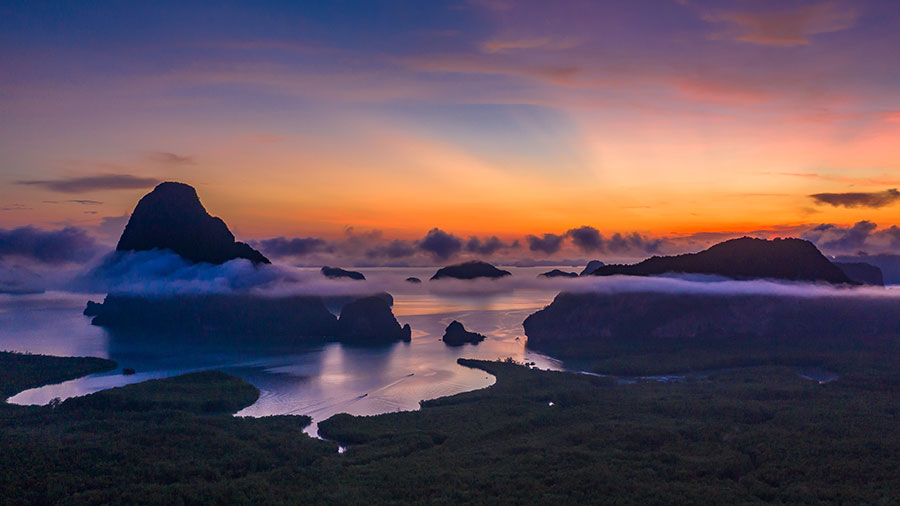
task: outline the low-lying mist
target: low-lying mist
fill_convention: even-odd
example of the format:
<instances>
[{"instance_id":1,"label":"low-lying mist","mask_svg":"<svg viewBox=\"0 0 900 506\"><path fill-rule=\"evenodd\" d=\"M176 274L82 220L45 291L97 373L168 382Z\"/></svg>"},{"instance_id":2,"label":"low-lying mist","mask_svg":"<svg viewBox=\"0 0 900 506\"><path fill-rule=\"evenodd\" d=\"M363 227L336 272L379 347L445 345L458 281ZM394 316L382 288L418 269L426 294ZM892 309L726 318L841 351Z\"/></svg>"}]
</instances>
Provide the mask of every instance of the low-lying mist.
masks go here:
<instances>
[{"instance_id":1,"label":"low-lying mist","mask_svg":"<svg viewBox=\"0 0 900 506\"><path fill-rule=\"evenodd\" d=\"M449 297L502 295L517 292L573 292L624 293L645 292L736 295L745 294L814 297L833 296L898 297L900 291L890 287L851 287L817 283L752 280L741 281L711 276L685 275L654 277L614 276L605 277L549 278L536 276L545 268L512 268L513 275L498 279L457 280L452 279L428 280L437 268L384 268L360 269L366 277L364 281L325 278L317 269L277 264L256 266L243 259L233 260L220 265L193 264L170 252L156 250L130 253L115 252L105 256L97 264L79 269L42 269L30 266L28 292L47 290L80 293L115 293L148 296L168 296L182 294L249 294L272 297L298 295L343 295L388 292L396 296L432 295ZM409 276L419 277L423 283L411 283L405 280Z\"/></svg>"}]
</instances>

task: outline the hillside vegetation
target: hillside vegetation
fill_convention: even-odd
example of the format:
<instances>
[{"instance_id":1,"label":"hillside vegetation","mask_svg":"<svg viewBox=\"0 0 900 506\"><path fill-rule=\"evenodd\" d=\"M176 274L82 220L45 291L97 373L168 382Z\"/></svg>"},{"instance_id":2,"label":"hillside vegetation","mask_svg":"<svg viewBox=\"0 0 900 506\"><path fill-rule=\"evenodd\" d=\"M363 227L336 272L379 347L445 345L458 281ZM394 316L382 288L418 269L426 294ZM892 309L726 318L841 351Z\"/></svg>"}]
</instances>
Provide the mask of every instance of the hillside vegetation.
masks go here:
<instances>
[{"instance_id":1,"label":"hillside vegetation","mask_svg":"<svg viewBox=\"0 0 900 506\"><path fill-rule=\"evenodd\" d=\"M301 431L310 419L298 415L240 419L229 414L255 400L258 392L242 380L215 371L131 385L64 402L54 408L1 405L0 414L0 487L5 504L702 504L890 504L900 493L897 464L900 459L900 377L866 367L826 384L805 380L783 367L753 367L675 383L644 382L620 386L609 378L535 370L514 363L461 360L462 366L478 368L498 378L493 387L424 402L421 410L366 417L338 415L319 424L321 434L350 447L344 454L337 453L337 443L309 438Z\"/></svg>"}]
</instances>

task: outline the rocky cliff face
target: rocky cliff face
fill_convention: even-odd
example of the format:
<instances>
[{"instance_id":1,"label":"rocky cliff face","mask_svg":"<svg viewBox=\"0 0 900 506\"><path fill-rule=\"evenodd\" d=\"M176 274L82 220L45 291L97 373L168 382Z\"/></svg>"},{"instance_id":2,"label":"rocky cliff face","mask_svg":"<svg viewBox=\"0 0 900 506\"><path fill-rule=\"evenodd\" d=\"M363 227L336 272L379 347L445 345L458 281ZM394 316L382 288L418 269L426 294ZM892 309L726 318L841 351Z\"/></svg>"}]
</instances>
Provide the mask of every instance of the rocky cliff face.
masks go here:
<instances>
[{"instance_id":1,"label":"rocky cliff face","mask_svg":"<svg viewBox=\"0 0 900 506\"><path fill-rule=\"evenodd\" d=\"M401 327L392 312L390 306L383 297L371 296L358 299L343 306L338 323L336 336L342 341L349 342L362 342L366 343L391 342L399 340L411 341L411 327L407 324Z\"/></svg>"},{"instance_id":2,"label":"rocky cliff face","mask_svg":"<svg viewBox=\"0 0 900 506\"><path fill-rule=\"evenodd\" d=\"M725 241L700 252L673 256L656 256L632 265L604 265L593 271L593 275L605 276L618 274L640 276L649 276L670 273L683 273L717 275L737 279L765 278L798 281L822 281L837 284L856 284L839 268L827 259L811 242L800 239L782 239L768 240L745 237Z\"/></svg>"},{"instance_id":3,"label":"rocky cliff face","mask_svg":"<svg viewBox=\"0 0 900 506\"><path fill-rule=\"evenodd\" d=\"M244 258L256 264L266 264L271 263L266 257L246 244L237 242L225 223L219 218L209 215L200 201L194 188L185 184L173 182L163 182L139 201L116 247L116 251L143 251L155 249L169 249L191 262L219 264L238 258Z\"/></svg>"}]
</instances>

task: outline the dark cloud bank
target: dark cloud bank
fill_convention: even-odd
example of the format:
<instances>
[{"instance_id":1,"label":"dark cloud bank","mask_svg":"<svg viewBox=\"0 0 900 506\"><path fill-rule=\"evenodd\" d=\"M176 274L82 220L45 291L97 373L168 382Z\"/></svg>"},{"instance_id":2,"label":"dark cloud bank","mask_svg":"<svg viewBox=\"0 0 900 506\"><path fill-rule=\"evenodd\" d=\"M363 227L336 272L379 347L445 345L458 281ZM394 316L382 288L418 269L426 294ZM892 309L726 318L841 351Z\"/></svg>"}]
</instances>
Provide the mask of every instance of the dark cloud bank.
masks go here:
<instances>
[{"instance_id":1,"label":"dark cloud bank","mask_svg":"<svg viewBox=\"0 0 900 506\"><path fill-rule=\"evenodd\" d=\"M326 250L329 244L323 239L310 237L304 238L292 238L278 237L259 241L254 241L250 244L265 251L270 255L282 257L287 256L303 256L314 252Z\"/></svg>"},{"instance_id":2,"label":"dark cloud bank","mask_svg":"<svg viewBox=\"0 0 900 506\"><path fill-rule=\"evenodd\" d=\"M424 238L418 243L421 249L434 255L436 259L446 260L458 253L463 248L463 241L452 234L442 231L436 227L428 232Z\"/></svg>"},{"instance_id":3,"label":"dark cloud bank","mask_svg":"<svg viewBox=\"0 0 900 506\"><path fill-rule=\"evenodd\" d=\"M97 241L83 229L75 227L68 227L56 230L46 230L30 226L11 229L0 229L0 260L12 257L47 264L80 263L86 262L97 256L101 249Z\"/></svg>"},{"instance_id":4,"label":"dark cloud bank","mask_svg":"<svg viewBox=\"0 0 900 506\"><path fill-rule=\"evenodd\" d=\"M430 229L420 240L385 239L379 231L359 232L349 229L343 239L331 240L313 237L297 238L281 237L253 242L264 254L284 258L290 257L314 263L335 257L344 263L360 265L430 265L462 258L478 258L493 259L509 265L558 265L560 261L549 257L580 254L603 258L632 258L636 260L658 254L674 254L697 251L723 240L749 234L741 233L700 233L682 237L652 237L637 232L615 233L607 236L590 226L581 226L562 233L531 234L524 237L523 244L519 240L503 241L496 236L464 238L438 228ZM884 253L900 248L900 228L893 226L879 229L875 222L861 221L853 225L845 227L833 224L822 224L786 233L775 231L762 231L748 235L762 237L785 236L799 236L814 243L827 254L834 255L866 251L870 253Z\"/></svg>"},{"instance_id":5,"label":"dark cloud bank","mask_svg":"<svg viewBox=\"0 0 900 506\"><path fill-rule=\"evenodd\" d=\"M605 260L614 255L626 253L640 260L661 251L676 253L697 251L722 237L654 238L635 233L604 235L589 226L577 227L560 234L529 235L523 242L502 240L495 236L464 238L438 228L431 229L420 239L387 239L378 231L347 230L344 237L337 239L279 237L252 242L265 253L279 259L282 267L260 270L237 261L223 266L191 265L165 252L149 252L132 255L110 267L109 259L95 263L113 248L94 237L116 237L121 231L127 216L106 218L102 226L89 228L68 227L50 230L30 226L0 230L0 284L9 285L3 291L23 290L22 286L82 291L108 291L118 289L130 291L165 291L194 290L216 292L290 286L289 293L295 290L299 283L320 290L333 290L317 272L299 275L290 265L294 261L307 266L337 265L345 267L388 266L438 266L473 258L483 258L499 265L584 265L586 259L576 259L566 255L579 252ZM851 226L822 224L792 233L813 242L827 255L838 256L840 261L873 263L883 269L886 283L900 283L900 257L891 253L900 249L900 226L881 228L871 221L861 221ZM390 289L400 291L409 288L404 284Z\"/></svg>"},{"instance_id":6,"label":"dark cloud bank","mask_svg":"<svg viewBox=\"0 0 900 506\"><path fill-rule=\"evenodd\" d=\"M550 233L546 233L541 236L531 235L525 236L529 246L529 250L546 254L555 254L561 247L564 236Z\"/></svg>"},{"instance_id":7,"label":"dark cloud bank","mask_svg":"<svg viewBox=\"0 0 900 506\"><path fill-rule=\"evenodd\" d=\"M30 226L11 229L0 229L0 293L17 294L40 293L50 286L61 284L71 276L70 270L76 265L84 264L99 256L104 248L90 235L84 229L69 227L56 230L46 230Z\"/></svg>"},{"instance_id":8,"label":"dark cloud bank","mask_svg":"<svg viewBox=\"0 0 900 506\"><path fill-rule=\"evenodd\" d=\"M359 232L351 227L347 229L342 239L334 240L312 237L294 238L280 237L255 241L250 243L272 257L289 257L306 258L327 255L347 259L353 262L371 263L405 261L419 257L424 262L447 261L461 254L470 254L478 256L489 256L505 251L518 249L520 245L518 241L506 242L495 236L483 237L470 236L466 239L437 228L430 229L420 240L385 239L380 231Z\"/></svg>"},{"instance_id":9,"label":"dark cloud bank","mask_svg":"<svg viewBox=\"0 0 900 506\"><path fill-rule=\"evenodd\" d=\"M896 251L900 246L900 227L895 226L879 229L876 223L865 220L848 227L843 227L832 224L822 224L814 227L800 234L804 238L813 242L827 253L831 254L864 251L871 253L876 252L882 253Z\"/></svg>"},{"instance_id":10,"label":"dark cloud bank","mask_svg":"<svg viewBox=\"0 0 900 506\"><path fill-rule=\"evenodd\" d=\"M624 234L616 233L608 238L604 237L596 228L588 226L582 226L568 230L566 236L570 238L575 246L585 253L597 252L602 253L608 252L615 253L630 252L657 253L666 240L662 238L649 238L636 232Z\"/></svg>"}]
</instances>

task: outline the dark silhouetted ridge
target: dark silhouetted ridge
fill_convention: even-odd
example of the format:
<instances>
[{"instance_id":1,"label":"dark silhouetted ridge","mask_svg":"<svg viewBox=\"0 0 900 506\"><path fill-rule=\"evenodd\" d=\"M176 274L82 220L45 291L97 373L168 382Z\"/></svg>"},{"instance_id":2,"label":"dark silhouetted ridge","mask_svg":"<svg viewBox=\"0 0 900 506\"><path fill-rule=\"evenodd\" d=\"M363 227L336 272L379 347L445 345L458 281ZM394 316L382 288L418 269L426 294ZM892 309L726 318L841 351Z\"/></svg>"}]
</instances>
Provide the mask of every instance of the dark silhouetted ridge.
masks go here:
<instances>
[{"instance_id":1,"label":"dark silhouetted ridge","mask_svg":"<svg viewBox=\"0 0 900 506\"><path fill-rule=\"evenodd\" d=\"M830 261L809 241L794 238L769 240L744 237L721 242L701 252L674 256L655 256L634 265L607 265L597 268L592 274L604 276L620 274L624 275L649 276L671 273L684 273L716 275L737 279L748 279L761 278L797 281L823 281L836 284L856 284L837 266Z\"/></svg>"},{"instance_id":2,"label":"dark silhouetted ridge","mask_svg":"<svg viewBox=\"0 0 900 506\"><path fill-rule=\"evenodd\" d=\"M248 245L237 241L222 219L209 215L200 201L195 189L187 184L172 182L163 182L139 201L116 247L116 251L143 251L155 249L169 249L189 261L219 264L238 258L244 258L256 264L269 264L270 260Z\"/></svg>"},{"instance_id":3,"label":"dark silhouetted ridge","mask_svg":"<svg viewBox=\"0 0 900 506\"><path fill-rule=\"evenodd\" d=\"M574 272L563 271L559 269L553 269L553 270L539 274L539 277L570 277L574 278L580 276Z\"/></svg>"}]
</instances>

